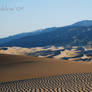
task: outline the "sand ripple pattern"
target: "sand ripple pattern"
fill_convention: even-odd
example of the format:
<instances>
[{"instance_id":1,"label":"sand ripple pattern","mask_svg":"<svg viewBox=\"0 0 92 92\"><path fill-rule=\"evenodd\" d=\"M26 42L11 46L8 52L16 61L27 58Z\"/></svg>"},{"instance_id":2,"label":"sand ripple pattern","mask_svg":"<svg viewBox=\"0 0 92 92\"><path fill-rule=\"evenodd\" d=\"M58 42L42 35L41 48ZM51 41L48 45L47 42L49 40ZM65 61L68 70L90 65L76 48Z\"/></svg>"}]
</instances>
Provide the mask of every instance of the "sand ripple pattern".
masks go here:
<instances>
[{"instance_id":1,"label":"sand ripple pattern","mask_svg":"<svg viewBox=\"0 0 92 92\"><path fill-rule=\"evenodd\" d=\"M39 78L27 80L16 81L8 82L4 82L0 83L0 92L92 92L92 72L88 73L83 73L67 74L59 75L47 77Z\"/></svg>"}]
</instances>

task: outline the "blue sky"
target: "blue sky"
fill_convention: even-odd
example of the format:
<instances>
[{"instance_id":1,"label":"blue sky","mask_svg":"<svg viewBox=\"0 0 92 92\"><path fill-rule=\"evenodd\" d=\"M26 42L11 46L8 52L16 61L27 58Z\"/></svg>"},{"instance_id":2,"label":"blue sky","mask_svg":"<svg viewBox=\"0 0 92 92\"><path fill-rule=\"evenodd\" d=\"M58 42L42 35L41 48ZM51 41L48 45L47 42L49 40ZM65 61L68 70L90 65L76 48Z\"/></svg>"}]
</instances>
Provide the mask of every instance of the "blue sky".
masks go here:
<instances>
[{"instance_id":1,"label":"blue sky","mask_svg":"<svg viewBox=\"0 0 92 92\"><path fill-rule=\"evenodd\" d=\"M92 0L0 0L0 8L5 8L7 5L8 9L13 8L14 10L10 11L12 10L4 11L0 10L0 38L19 33L26 32L30 32L39 29L51 27L55 27L68 25L76 22L82 20L92 20ZM17 10L17 6L18 7L22 8L19 10Z\"/></svg>"}]
</instances>

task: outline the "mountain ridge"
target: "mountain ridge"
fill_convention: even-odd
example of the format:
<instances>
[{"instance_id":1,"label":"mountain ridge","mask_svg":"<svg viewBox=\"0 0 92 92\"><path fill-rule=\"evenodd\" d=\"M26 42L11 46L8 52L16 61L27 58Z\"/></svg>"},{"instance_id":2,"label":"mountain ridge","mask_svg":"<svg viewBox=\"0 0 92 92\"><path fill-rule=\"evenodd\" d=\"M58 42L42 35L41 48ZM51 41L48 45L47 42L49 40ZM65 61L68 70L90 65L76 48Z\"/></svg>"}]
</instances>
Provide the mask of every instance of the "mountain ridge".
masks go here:
<instances>
[{"instance_id":1,"label":"mountain ridge","mask_svg":"<svg viewBox=\"0 0 92 92\"><path fill-rule=\"evenodd\" d=\"M71 25L74 26L83 26L87 27L92 26L92 20L84 20L77 22Z\"/></svg>"},{"instance_id":2,"label":"mountain ridge","mask_svg":"<svg viewBox=\"0 0 92 92\"><path fill-rule=\"evenodd\" d=\"M56 27L44 29L39 32L34 34L35 35L30 35L30 34L24 37L18 38L20 39L15 39L11 41L9 41L5 43L0 45L1 46L11 46L9 47L13 46L26 47L39 47L43 46L54 45L59 46L57 45L66 46L68 45L73 46L77 46L75 45L80 46L78 45L83 46L84 46L92 43L91 41L92 41L91 35L92 33L92 28L91 24L89 23L90 22L86 20L86 21L84 19L84 21L78 22L69 26L61 27ZM91 25L89 26L87 25L88 26L83 26L83 24L82 25L81 27L80 24L81 23L83 23L86 24L83 22L85 22ZM79 23L79 26L76 26L76 24L78 25Z\"/></svg>"}]
</instances>

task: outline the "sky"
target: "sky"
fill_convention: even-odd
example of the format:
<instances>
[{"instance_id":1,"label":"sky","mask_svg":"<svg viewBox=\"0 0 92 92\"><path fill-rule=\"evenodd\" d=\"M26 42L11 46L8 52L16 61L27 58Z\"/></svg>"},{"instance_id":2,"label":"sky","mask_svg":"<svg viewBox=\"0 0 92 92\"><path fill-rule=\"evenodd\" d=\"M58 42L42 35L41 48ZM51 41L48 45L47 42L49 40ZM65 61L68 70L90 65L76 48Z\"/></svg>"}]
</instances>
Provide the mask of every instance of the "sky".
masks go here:
<instances>
[{"instance_id":1,"label":"sky","mask_svg":"<svg viewBox=\"0 0 92 92\"><path fill-rule=\"evenodd\" d=\"M0 38L5 37L19 33L25 32L29 32L40 29L52 27L59 27L69 25L82 20L92 20L92 0L0 0Z\"/></svg>"}]
</instances>

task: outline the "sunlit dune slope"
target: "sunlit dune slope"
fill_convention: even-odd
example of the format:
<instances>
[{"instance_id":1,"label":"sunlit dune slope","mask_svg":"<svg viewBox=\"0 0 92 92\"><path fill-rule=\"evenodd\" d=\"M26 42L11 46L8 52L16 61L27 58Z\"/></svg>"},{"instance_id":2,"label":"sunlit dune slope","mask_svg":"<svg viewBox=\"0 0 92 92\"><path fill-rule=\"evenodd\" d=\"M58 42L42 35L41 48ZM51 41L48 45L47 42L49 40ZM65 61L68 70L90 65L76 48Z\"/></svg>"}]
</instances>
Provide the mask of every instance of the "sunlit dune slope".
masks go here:
<instances>
[{"instance_id":1,"label":"sunlit dune slope","mask_svg":"<svg viewBox=\"0 0 92 92\"><path fill-rule=\"evenodd\" d=\"M1 56L0 54L0 81L5 81L20 80L35 78L47 76L50 76L60 74L73 73L88 72L92 72L92 63L90 62L80 62L64 61L55 59L39 58L28 56L24 56L10 55L6 55L2 54Z\"/></svg>"}]
</instances>

